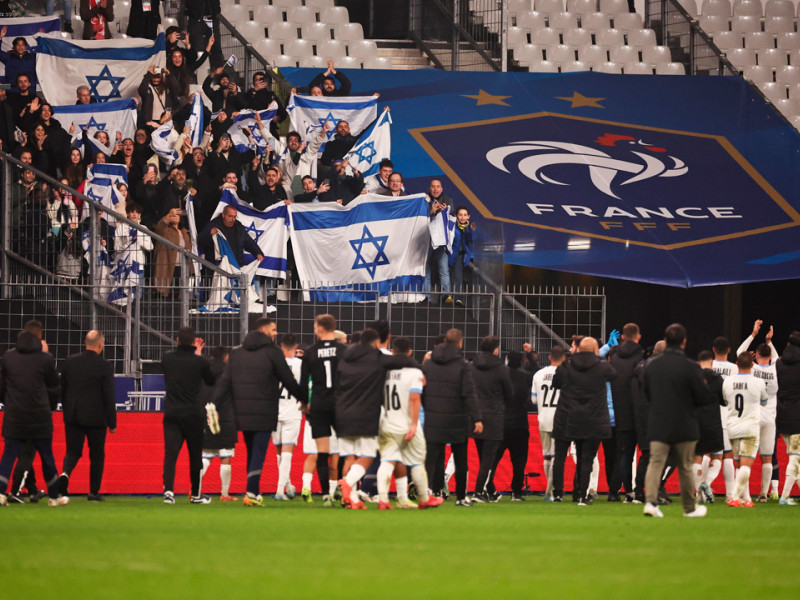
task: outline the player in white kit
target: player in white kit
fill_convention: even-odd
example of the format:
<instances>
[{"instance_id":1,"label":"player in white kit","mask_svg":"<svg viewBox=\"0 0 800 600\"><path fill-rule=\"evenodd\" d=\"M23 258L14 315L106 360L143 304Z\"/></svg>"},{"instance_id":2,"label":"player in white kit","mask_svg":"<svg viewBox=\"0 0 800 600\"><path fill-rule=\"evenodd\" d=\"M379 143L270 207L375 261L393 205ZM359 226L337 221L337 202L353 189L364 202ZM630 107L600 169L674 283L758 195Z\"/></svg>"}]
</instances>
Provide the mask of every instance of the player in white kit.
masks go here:
<instances>
[{"instance_id":1,"label":"player in white kit","mask_svg":"<svg viewBox=\"0 0 800 600\"><path fill-rule=\"evenodd\" d=\"M728 501L728 505L734 507L753 507L753 502L749 499L748 490L750 473L758 448L760 412L762 405L766 404L768 397L765 382L752 375L753 358L747 351L737 356L738 373L725 379L723 386L723 395L728 404L727 428L732 450L739 463L739 468L735 478L735 486L732 496Z\"/></svg>"},{"instance_id":2,"label":"player in white kit","mask_svg":"<svg viewBox=\"0 0 800 600\"><path fill-rule=\"evenodd\" d=\"M544 465L544 470L547 481L547 485L545 493L545 501L553 501L552 471L552 464L554 453L554 442L552 435L554 417L559 398L560 390L553 389L552 382L556 369L565 360L565 352L563 346L555 345L549 355L550 365L539 370L534 374L532 382L531 398L538 408L538 418Z\"/></svg>"},{"instance_id":3,"label":"player in white kit","mask_svg":"<svg viewBox=\"0 0 800 600\"><path fill-rule=\"evenodd\" d=\"M403 464L410 468L412 479L416 487L419 499L418 506L421 509L433 508L443 503L443 498L429 495L427 475L425 468L426 448L425 438L419 423L419 415L424 384L424 375L419 368L404 368L388 372L384 389L384 403L382 408L379 432L379 446L381 461L377 474L377 483L379 499L378 510L391 510L392 506L389 502L389 488L392 476L398 463ZM392 353L398 355L412 355L409 338L399 337L392 341Z\"/></svg>"},{"instance_id":4,"label":"player in white kit","mask_svg":"<svg viewBox=\"0 0 800 600\"><path fill-rule=\"evenodd\" d=\"M710 464L707 469L705 483L710 487L719 474L721 466L726 490L726 501L732 497L735 480L735 469L729 436L727 430L728 409L724 406L720 406L721 420L723 431L724 447L722 455L715 454L710 457ZM725 379L737 373L737 366L727 360L730 350L729 340L723 337L718 337L713 341L712 349L715 357L711 368Z\"/></svg>"},{"instance_id":5,"label":"player in white kit","mask_svg":"<svg viewBox=\"0 0 800 600\"><path fill-rule=\"evenodd\" d=\"M273 435L273 441L277 451L278 473L278 484L274 499L279 500L288 500L295 498L295 486L291 484L290 477L293 452L298 440L302 418L301 404L281 385L277 428ZM281 349L295 378L299 383L301 375L302 360L298 353L298 343L296 338L292 333L288 333L283 336L281 343Z\"/></svg>"}]
</instances>

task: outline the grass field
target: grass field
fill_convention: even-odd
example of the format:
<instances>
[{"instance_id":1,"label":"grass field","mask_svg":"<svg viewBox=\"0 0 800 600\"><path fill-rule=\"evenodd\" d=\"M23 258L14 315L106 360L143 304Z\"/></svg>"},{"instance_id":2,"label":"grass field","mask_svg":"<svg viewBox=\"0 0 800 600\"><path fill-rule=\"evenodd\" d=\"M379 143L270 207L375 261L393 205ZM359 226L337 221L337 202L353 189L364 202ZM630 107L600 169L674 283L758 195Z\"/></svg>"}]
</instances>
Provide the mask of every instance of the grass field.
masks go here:
<instances>
[{"instance_id":1,"label":"grass field","mask_svg":"<svg viewBox=\"0 0 800 600\"><path fill-rule=\"evenodd\" d=\"M592 507L545 503L537 496L513 505L506 496L500 503L458 509L451 500L437 510L377 512L323 508L318 498L313 505L269 500L259 509L215 501L210 505L190 505L184 495L175 506L162 505L161 498L121 496L100 505L75 496L67 507L50 508L45 503L0 508L0 540L4 549L0 564L3 598L251 598L557 598L797 598L799 593L795 547L798 541L800 507L779 506L773 502L750 509L732 509L717 501L704 519L684 519L677 501L664 509L665 519L643 518L641 506L606 503L603 497Z\"/></svg>"}]
</instances>

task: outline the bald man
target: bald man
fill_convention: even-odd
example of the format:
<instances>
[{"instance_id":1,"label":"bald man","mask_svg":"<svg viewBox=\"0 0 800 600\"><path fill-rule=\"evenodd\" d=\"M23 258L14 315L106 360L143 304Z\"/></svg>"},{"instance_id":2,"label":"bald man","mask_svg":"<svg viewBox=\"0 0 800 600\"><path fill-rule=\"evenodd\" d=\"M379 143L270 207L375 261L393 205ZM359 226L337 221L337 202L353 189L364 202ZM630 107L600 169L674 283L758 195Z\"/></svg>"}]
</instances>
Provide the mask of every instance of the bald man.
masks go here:
<instances>
[{"instance_id":1,"label":"bald man","mask_svg":"<svg viewBox=\"0 0 800 600\"><path fill-rule=\"evenodd\" d=\"M92 330L85 335L85 351L68 357L64 362L61 374L61 393L67 450L59 483L62 487L60 493L66 496L69 477L82 455L84 440L88 440L90 464L90 492L86 500L104 502L104 497L100 493L104 465L106 429L114 434L117 427L113 368L110 362L102 358L104 346L104 336L100 331Z\"/></svg>"}]
</instances>

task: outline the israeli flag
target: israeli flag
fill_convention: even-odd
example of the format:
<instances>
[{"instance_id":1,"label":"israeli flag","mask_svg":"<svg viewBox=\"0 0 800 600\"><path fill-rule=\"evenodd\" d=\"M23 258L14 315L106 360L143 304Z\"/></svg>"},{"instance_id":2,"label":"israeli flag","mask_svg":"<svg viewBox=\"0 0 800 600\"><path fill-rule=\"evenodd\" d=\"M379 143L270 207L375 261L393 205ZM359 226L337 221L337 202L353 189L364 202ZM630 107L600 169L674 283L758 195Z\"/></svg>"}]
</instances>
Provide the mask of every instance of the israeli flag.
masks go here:
<instances>
[{"instance_id":1,"label":"israeli flag","mask_svg":"<svg viewBox=\"0 0 800 600\"><path fill-rule=\"evenodd\" d=\"M367 194L345 206L333 203L291 204L290 210L294 254L302 286L315 290L307 296L319 301L367 301L375 299L376 293L383 298L390 290L419 291L423 286L429 238L428 229L429 214L425 194L417 194L396 198Z\"/></svg>"},{"instance_id":2,"label":"israeli flag","mask_svg":"<svg viewBox=\"0 0 800 600\"><path fill-rule=\"evenodd\" d=\"M428 225L429 229L431 247L434 249L444 246L448 254L452 254L452 246L454 238L454 233L456 225L456 219L450 206L448 206L438 213L435 218L431 219Z\"/></svg>"},{"instance_id":3,"label":"israeli flag","mask_svg":"<svg viewBox=\"0 0 800 600\"><path fill-rule=\"evenodd\" d=\"M116 187L116 184L109 177L95 177L94 179L88 180L84 183L84 193L89 197L97 202L101 203L107 210L102 212L101 217L106 220L110 227L114 227L116 224L115 214L125 214L125 201ZM84 203L83 209L82 220L90 215L90 210L88 203Z\"/></svg>"},{"instance_id":4,"label":"israeli flag","mask_svg":"<svg viewBox=\"0 0 800 600\"><path fill-rule=\"evenodd\" d=\"M233 123L228 130L233 144L240 153L253 149L258 155L262 155L266 149L268 140L262 136L254 117L256 111L248 109L242 111L233 119ZM277 113L277 103L273 102L266 110L258 111L264 126L268 131L269 123ZM255 144L251 143L249 138L244 130L250 130Z\"/></svg>"},{"instance_id":5,"label":"israeli flag","mask_svg":"<svg viewBox=\"0 0 800 600\"><path fill-rule=\"evenodd\" d=\"M224 313L239 312L241 307L241 297L240 280L236 277L226 277L219 272L215 272L212 281L211 290L206 304L189 312L196 313ZM258 295L253 285L257 271L257 265L253 262L246 265L240 266L225 236L221 233L217 233L213 238L217 265L220 270L232 275L245 274L248 283L248 312L261 312L261 306L256 303ZM252 305L253 311L249 310Z\"/></svg>"},{"instance_id":6,"label":"israeli flag","mask_svg":"<svg viewBox=\"0 0 800 600\"><path fill-rule=\"evenodd\" d=\"M133 139L136 129L136 103L129 99L86 105L77 105L73 104L57 106L53 106L54 117L58 120L64 130L68 132L74 124L75 129L72 135L72 145L84 153L82 131L86 130L91 141L96 148L110 155L114 147L108 149L93 138L96 131L106 131L112 144L116 141L116 132L120 133L123 139L128 138Z\"/></svg>"},{"instance_id":7,"label":"israeli flag","mask_svg":"<svg viewBox=\"0 0 800 600\"><path fill-rule=\"evenodd\" d=\"M136 248L136 241L134 237L129 247L117 253L115 260L109 264L109 276L113 281L112 287L105 299L108 302L122 306L126 305L136 297L136 290L143 276L143 266L135 259L138 255Z\"/></svg>"},{"instance_id":8,"label":"israeli flag","mask_svg":"<svg viewBox=\"0 0 800 600\"><path fill-rule=\"evenodd\" d=\"M0 29L6 27L7 31L0 45L0 51L5 53L12 49L14 39L18 37L25 37L28 47L28 51L35 54L38 43L35 35L39 33L59 32L61 27L60 17L51 16L38 16L36 17L10 18L0 19ZM0 83L7 83L14 86L16 82L5 80L5 64L0 61Z\"/></svg>"},{"instance_id":9,"label":"israeli flag","mask_svg":"<svg viewBox=\"0 0 800 600\"><path fill-rule=\"evenodd\" d=\"M98 163L87 167L87 180L94 180L95 178L108 179L114 184L121 182L128 184L128 175L125 165L108 163Z\"/></svg>"},{"instance_id":10,"label":"israeli flag","mask_svg":"<svg viewBox=\"0 0 800 600\"><path fill-rule=\"evenodd\" d=\"M222 193L221 199L212 217L214 218L221 214L227 205L233 206L238 210L237 220L242 223L261 250L264 258L257 266L256 274L274 278L285 279L287 266L287 246L289 238L289 219L288 206L282 202L277 203L262 211L241 200L233 191L225 189ZM245 251L245 266L257 261L255 257Z\"/></svg>"},{"instance_id":11,"label":"israeli flag","mask_svg":"<svg viewBox=\"0 0 800 600\"><path fill-rule=\"evenodd\" d=\"M348 122L352 134L356 135L366 129L377 117L377 96L323 97L300 96L292 94L286 109L289 113L291 130L298 132L303 140L310 142L313 138L319 136L326 121L331 120L332 127L327 134L327 140L333 139L337 124L343 120ZM324 151L324 144L319 150L320 154Z\"/></svg>"},{"instance_id":12,"label":"israeli flag","mask_svg":"<svg viewBox=\"0 0 800 600\"><path fill-rule=\"evenodd\" d=\"M118 38L103 40L69 41L40 35L38 39L36 70L43 94L53 105L65 105L75 102L75 89L83 84L88 86L92 96L99 102L117 99L138 97L138 89L150 65L165 67L165 35L161 33L155 41L137 38Z\"/></svg>"},{"instance_id":13,"label":"israeli flag","mask_svg":"<svg viewBox=\"0 0 800 600\"><path fill-rule=\"evenodd\" d=\"M84 257L89 266L88 274L93 275L93 280L97 285L93 287L95 299L106 301L110 295L115 282L114 278L111 274L112 269L112 265L106 246L99 245L96 256L96 264L92 264L91 253L91 231L88 227L82 234L82 245L85 251Z\"/></svg>"},{"instance_id":14,"label":"israeli flag","mask_svg":"<svg viewBox=\"0 0 800 600\"><path fill-rule=\"evenodd\" d=\"M179 152L173 148L173 141L171 138L177 139L177 131L173 137L173 124L171 119L153 131L151 135L151 148L168 166L177 161L180 156Z\"/></svg>"},{"instance_id":15,"label":"israeli flag","mask_svg":"<svg viewBox=\"0 0 800 600\"><path fill-rule=\"evenodd\" d=\"M391 137L390 126L392 121L388 110L384 110L380 117L362 135L351 151L344 156L344 160L365 177L378 173L381 160L390 158L391 152Z\"/></svg>"},{"instance_id":16,"label":"israeli flag","mask_svg":"<svg viewBox=\"0 0 800 600\"><path fill-rule=\"evenodd\" d=\"M201 93L195 93L193 99L191 112L187 123L191 129L191 144L193 148L201 145L203 136L204 124L204 106Z\"/></svg>"}]
</instances>

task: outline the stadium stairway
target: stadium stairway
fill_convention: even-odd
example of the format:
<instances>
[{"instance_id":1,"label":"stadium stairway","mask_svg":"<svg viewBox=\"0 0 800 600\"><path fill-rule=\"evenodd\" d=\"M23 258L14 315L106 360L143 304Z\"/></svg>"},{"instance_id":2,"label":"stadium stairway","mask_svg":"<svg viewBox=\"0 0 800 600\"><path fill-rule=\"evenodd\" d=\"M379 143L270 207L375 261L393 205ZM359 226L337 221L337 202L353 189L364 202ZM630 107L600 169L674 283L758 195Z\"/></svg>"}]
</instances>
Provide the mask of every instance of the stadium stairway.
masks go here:
<instances>
[{"instance_id":1,"label":"stadium stairway","mask_svg":"<svg viewBox=\"0 0 800 600\"><path fill-rule=\"evenodd\" d=\"M379 39L375 40L378 50L378 56L382 58L388 58L391 62L391 68L394 70L410 70L424 68L429 68L433 66L429 59L419 50L413 42L406 40L383 40Z\"/></svg>"}]
</instances>

